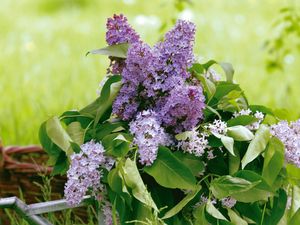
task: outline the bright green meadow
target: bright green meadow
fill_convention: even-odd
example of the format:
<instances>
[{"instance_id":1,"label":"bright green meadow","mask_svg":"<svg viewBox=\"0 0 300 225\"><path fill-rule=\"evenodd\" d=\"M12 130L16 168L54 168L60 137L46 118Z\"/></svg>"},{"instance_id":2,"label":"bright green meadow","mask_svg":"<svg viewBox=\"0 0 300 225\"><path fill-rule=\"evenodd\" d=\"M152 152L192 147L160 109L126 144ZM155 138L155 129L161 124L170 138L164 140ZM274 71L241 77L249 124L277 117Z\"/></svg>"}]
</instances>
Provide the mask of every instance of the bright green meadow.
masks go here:
<instances>
[{"instance_id":1,"label":"bright green meadow","mask_svg":"<svg viewBox=\"0 0 300 225\"><path fill-rule=\"evenodd\" d=\"M85 56L87 51L105 46L105 28L106 18L116 13L124 13L143 39L152 45L162 36L161 26L167 21L168 25L162 32L171 27L171 19L175 16L192 20L197 24L197 37L195 49L198 58L203 62L213 59L232 63L235 69L235 79L247 93L250 103L263 104L275 108L287 108L290 112L287 118L294 119L300 116L300 59L298 50L292 51L283 59L285 66L284 70L271 72L266 69L266 59L269 55L264 47L265 41L277 33L271 27L279 14L279 10L283 7L300 3L296 1L274 0L192 0L192 5L186 5L185 9L180 13L175 9L173 0L74 0L1 0L0 9L0 94L0 137L4 145L16 144L21 145L38 143L38 130L41 123L50 116L58 114L69 109L78 109L92 101L97 95L98 84L105 74L109 62L105 56L93 55ZM292 40L289 44L294 49Z\"/></svg>"}]
</instances>

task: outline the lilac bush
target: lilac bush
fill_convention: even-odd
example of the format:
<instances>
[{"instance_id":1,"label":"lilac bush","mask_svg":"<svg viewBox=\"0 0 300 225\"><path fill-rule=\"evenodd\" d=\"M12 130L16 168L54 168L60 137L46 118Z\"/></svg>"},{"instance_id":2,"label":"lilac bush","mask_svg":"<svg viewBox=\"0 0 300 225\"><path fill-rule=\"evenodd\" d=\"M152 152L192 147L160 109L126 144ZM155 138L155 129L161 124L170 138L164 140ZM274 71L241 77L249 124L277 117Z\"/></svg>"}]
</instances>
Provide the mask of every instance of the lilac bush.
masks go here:
<instances>
[{"instance_id":1,"label":"lilac bush","mask_svg":"<svg viewBox=\"0 0 300 225\"><path fill-rule=\"evenodd\" d=\"M231 65L213 60L203 63L197 62L193 53L196 26L191 22L179 20L163 39L152 47L142 41L140 37L129 24L126 17L121 14L108 19L107 26L106 40L109 46L91 53L108 55L111 62L97 100L78 111L74 110L63 113L61 117L53 117L42 124L40 131L40 140L54 166L53 173L68 174L64 193L69 206L77 206L86 194L90 194L95 201L97 210L102 210L103 221L105 225L134 223L162 225L237 224L282 224L286 221L292 224L298 224L300 209L294 208L298 203L294 191L298 190L300 167L300 120L293 122L278 119L276 112L264 106L249 104L244 92L233 79L233 69ZM222 80L220 74L214 69L219 66L224 72L227 80Z\"/></svg>"}]
</instances>

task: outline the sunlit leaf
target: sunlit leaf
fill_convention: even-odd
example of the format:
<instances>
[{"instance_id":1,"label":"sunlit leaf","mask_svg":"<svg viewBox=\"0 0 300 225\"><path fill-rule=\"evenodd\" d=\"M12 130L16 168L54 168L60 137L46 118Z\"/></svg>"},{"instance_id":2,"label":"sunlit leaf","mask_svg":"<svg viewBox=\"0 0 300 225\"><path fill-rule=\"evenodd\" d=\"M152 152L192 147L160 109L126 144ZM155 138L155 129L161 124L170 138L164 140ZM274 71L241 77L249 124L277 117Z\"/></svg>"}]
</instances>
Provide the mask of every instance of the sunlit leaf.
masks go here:
<instances>
[{"instance_id":1,"label":"sunlit leaf","mask_svg":"<svg viewBox=\"0 0 300 225\"><path fill-rule=\"evenodd\" d=\"M127 53L129 46L129 44L127 43L120 43L122 44L117 44L108 46L104 48L89 51L86 55L91 54L97 54L111 56L121 58L125 58L127 57Z\"/></svg>"}]
</instances>

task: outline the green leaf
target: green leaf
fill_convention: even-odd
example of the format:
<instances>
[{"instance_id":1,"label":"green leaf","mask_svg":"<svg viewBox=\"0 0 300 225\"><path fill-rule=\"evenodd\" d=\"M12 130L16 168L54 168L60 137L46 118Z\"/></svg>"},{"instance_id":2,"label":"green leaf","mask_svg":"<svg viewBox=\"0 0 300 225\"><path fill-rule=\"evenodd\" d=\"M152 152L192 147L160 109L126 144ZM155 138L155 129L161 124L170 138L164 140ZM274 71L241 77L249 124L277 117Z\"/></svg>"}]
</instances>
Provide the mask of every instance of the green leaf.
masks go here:
<instances>
[{"instance_id":1,"label":"green leaf","mask_svg":"<svg viewBox=\"0 0 300 225\"><path fill-rule=\"evenodd\" d=\"M218 64L218 62L214 60L209 60L209 61L201 65L206 69L204 70L208 70L212 65L217 64Z\"/></svg>"},{"instance_id":2,"label":"green leaf","mask_svg":"<svg viewBox=\"0 0 300 225\"><path fill-rule=\"evenodd\" d=\"M218 116L219 119L221 119L221 116L218 111L208 105L207 104L205 110L208 110L217 116Z\"/></svg>"},{"instance_id":3,"label":"green leaf","mask_svg":"<svg viewBox=\"0 0 300 225\"><path fill-rule=\"evenodd\" d=\"M234 152L234 148L233 150L234 144L234 139L231 137L226 136L222 135L221 137L221 141L227 150L233 155L235 155Z\"/></svg>"},{"instance_id":4,"label":"green leaf","mask_svg":"<svg viewBox=\"0 0 300 225\"><path fill-rule=\"evenodd\" d=\"M249 125L257 121L257 120L258 119L253 116L247 115L242 115L240 116L235 117L237 118L233 118L227 121L227 122L228 127L237 126L235 125L240 125L244 126Z\"/></svg>"},{"instance_id":5,"label":"green leaf","mask_svg":"<svg viewBox=\"0 0 300 225\"><path fill-rule=\"evenodd\" d=\"M238 91L242 91L241 90L238 84L228 83L230 82L225 82L221 81L221 83L220 81L216 87L216 91L214 97L215 98L218 100L219 100L223 97L230 93L230 92L234 90Z\"/></svg>"},{"instance_id":6,"label":"green leaf","mask_svg":"<svg viewBox=\"0 0 300 225\"><path fill-rule=\"evenodd\" d=\"M236 193L245 192L243 191L249 190L257 185L260 182L255 182L253 183L247 180L240 178L227 175L226 176L222 176L213 180L210 185L210 189L215 197L219 199L230 196Z\"/></svg>"},{"instance_id":7,"label":"green leaf","mask_svg":"<svg viewBox=\"0 0 300 225\"><path fill-rule=\"evenodd\" d=\"M130 188L131 188L133 196L141 202L157 211L158 211L157 207L146 187L141 177L135 162L128 158L125 162L125 163L122 169L123 169L123 175L126 185Z\"/></svg>"},{"instance_id":8,"label":"green leaf","mask_svg":"<svg viewBox=\"0 0 300 225\"><path fill-rule=\"evenodd\" d=\"M39 130L39 139L42 146L49 156L49 161L48 159L47 165L54 166L59 157L62 151L58 146L54 144L48 136L47 134L46 127L46 122L44 122L41 126Z\"/></svg>"},{"instance_id":9,"label":"green leaf","mask_svg":"<svg viewBox=\"0 0 300 225\"><path fill-rule=\"evenodd\" d=\"M265 149L270 138L270 132L268 127L264 125L261 125L259 129L257 131L254 138L250 143L246 152L246 153L241 161L242 165L243 170L247 164L251 162L262 153Z\"/></svg>"},{"instance_id":10,"label":"green leaf","mask_svg":"<svg viewBox=\"0 0 300 225\"><path fill-rule=\"evenodd\" d=\"M97 139L97 140L101 140L113 132L124 130L124 127L127 125L123 122L105 122L102 124L98 124L95 129L91 129L90 131L90 135Z\"/></svg>"},{"instance_id":11,"label":"green leaf","mask_svg":"<svg viewBox=\"0 0 300 225\"><path fill-rule=\"evenodd\" d=\"M292 164L287 164L286 167L288 178L290 183L293 184L300 184L300 168L299 168Z\"/></svg>"},{"instance_id":12,"label":"green leaf","mask_svg":"<svg viewBox=\"0 0 300 225\"><path fill-rule=\"evenodd\" d=\"M73 142L70 142L71 147L75 153L80 153L81 152L81 148L80 147L77 143Z\"/></svg>"},{"instance_id":13,"label":"green leaf","mask_svg":"<svg viewBox=\"0 0 300 225\"><path fill-rule=\"evenodd\" d=\"M227 135L237 141L248 141L253 139L254 137L253 133L247 128L243 126L239 125L235 126L229 127L227 129Z\"/></svg>"},{"instance_id":14,"label":"green leaf","mask_svg":"<svg viewBox=\"0 0 300 225\"><path fill-rule=\"evenodd\" d=\"M196 74L196 78L200 81L209 100L213 95L214 95L216 91L216 87L214 83L210 80L206 78L203 74Z\"/></svg>"},{"instance_id":15,"label":"green leaf","mask_svg":"<svg viewBox=\"0 0 300 225\"><path fill-rule=\"evenodd\" d=\"M115 168L111 170L108 174L107 180L110 187L113 191L117 193L121 193L122 191L122 178L120 172L118 168Z\"/></svg>"},{"instance_id":16,"label":"green leaf","mask_svg":"<svg viewBox=\"0 0 300 225\"><path fill-rule=\"evenodd\" d=\"M191 72L194 72L198 74L201 74L205 72L205 68L201 65L203 64L198 63L194 63L191 68L187 69Z\"/></svg>"},{"instance_id":17,"label":"green leaf","mask_svg":"<svg viewBox=\"0 0 300 225\"><path fill-rule=\"evenodd\" d=\"M68 157L67 157L65 152L61 151L59 156L53 168L53 170L51 174L52 175L54 176L59 174L61 175L65 174L69 167L69 164Z\"/></svg>"},{"instance_id":18,"label":"green leaf","mask_svg":"<svg viewBox=\"0 0 300 225\"><path fill-rule=\"evenodd\" d=\"M262 200L267 201L270 196L274 195L273 190L264 179L263 177L262 177L258 174L252 171L244 170L242 170L233 175L235 176L234 177L243 179L247 181L257 185L254 185L252 188L245 190L242 192L232 194L232 197L241 202L253 202Z\"/></svg>"},{"instance_id":19,"label":"green leaf","mask_svg":"<svg viewBox=\"0 0 300 225\"><path fill-rule=\"evenodd\" d=\"M84 141L85 130L82 128L80 122L76 121L74 122L72 122L68 125L66 130L69 135L74 142L79 145L82 145Z\"/></svg>"},{"instance_id":20,"label":"green leaf","mask_svg":"<svg viewBox=\"0 0 300 225\"><path fill-rule=\"evenodd\" d=\"M263 167L262 176L265 178L269 185L272 185L283 167L284 163L284 146L280 140L274 137L272 137L269 142L266 149L264 156L264 163Z\"/></svg>"},{"instance_id":21,"label":"green leaf","mask_svg":"<svg viewBox=\"0 0 300 225\"><path fill-rule=\"evenodd\" d=\"M293 216L289 222L288 225L299 225L300 221L300 207L295 214Z\"/></svg>"},{"instance_id":22,"label":"green leaf","mask_svg":"<svg viewBox=\"0 0 300 225\"><path fill-rule=\"evenodd\" d=\"M207 220L205 214L205 207L206 205L204 204L200 206L195 209L193 213L193 217L195 218L195 223L193 224L198 225L211 225Z\"/></svg>"},{"instance_id":23,"label":"green leaf","mask_svg":"<svg viewBox=\"0 0 300 225\"><path fill-rule=\"evenodd\" d=\"M174 154L177 158L180 161L188 168L189 168L194 176L200 175L198 174L203 171L205 167L203 161L199 157L186 153L185 153L181 151L178 151L174 152Z\"/></svg>"},{"instance_id":24,"label":"green leaf","mask_svg":"<svg viewBox=\"0 0 300 225\"><path fill-rule=\"evenodd\" d=\"M234 154L236 155L229 154L228 156L229 160L228 158L229 164L229 174L232 175L238 171L240 167L240 154L238 150L234 148Z\"/></svg>"},{"instance_id":25,"label":"green leaf","mask_svg":"<svg viewBox=\"0 0 300 225\"><path fill-rule=\"evenodd\" d=\"M54 143L68 155L72 154L73 152L70 143L72 140L68 134L64 129L58 118L58 117L55 116L46 121L46 130L47 134L53 143Z\"/></svg>"},{"instance_id":26,"label":"green leaf","mask_svg":"<svg viewBox=\"0 0 300 225\"><path fill-rule=\"evenodd\" d=\"M129 44L127 43L120 43L122 44L118 44L107 46L107 47L95 50L88 51L86 55L91 54L97 54L111 56L121 58L127 58L127 52L129 48Z\"/></svg>"},{"instance_id":27,"label":"green leaf","mask_svg":"<svg viewBox=\"0 0 300 225\"><path fill-rule=\"evenodd\" d=\"M228 208L227 207L228 215L230 218L231 222L235 225L248 225L248 223L243 219L235 212L232 209Z\"/></svg>"},{"instance_id":28,"label":"green leaf","mask_svg":"<svg viewBox=\"0 0 300 225\"><path fill-rule=\"evenodd\" d=\"M132 139L132 138L129 134L125 133L117 132L119 133L113 133L108 135L102 139L102 143L108 154L117 157L123 157L127 154L130 149L130 143Z\"/></svg>"},{"instance_id":29,"label":"green leaf","mask_svg":"<svg viewBox=\"0 0 300 225\"><path fill-rule=\"evenodd\" d=\"M219 210L215 208L213 204L212 204L210 200L209 199L206 205L206 211L215 218L222 220L228 221L222 214Z\"/></svg>"},{"instance_id":30,"label":"green leaf","mask_svg":"<svg viewBox=\"0 0 300 225\"><path fill-rule=\"evenodd\" d=\"M176 140L181 141L183 141L189 138L193 135L194 132L192 131L186 131L175 135Z\"/></svg>"},{"instance_id":31,"label":"green leaf","mask_svg":"<svg viewBox=\"0 0 300 225\"><path fill-rule=\"evenodd\" d=\"M273 206L271 211L264 220L264 225L269 225L278 224L279 220L280 221L284 214L286 209L287 197L287 196L286 192L282 189L280 189L278 195L278 197L275 197L274 200Z\"/></svg>"},{"instance_id":32,"label":"green leaf","mask_svg":"<svg viewBox=\"0 0 300 225\"><path fill-rule=\"evenodd\" d=\"M243 91L233 90L225 96L219 100L218 106L218 109L225 111L233 112L238 111L241 109L243 109L248 107L246 98L245 97Z\"/></svg>"},{"instance_id":33,"label":"green leaf","mask_svg":"<svg viewBox=\"0 0 300 225\"><path fill-rule=\"evenodd\" d=\"M197 194L200 190L201 188L201 186L197 186L199 187L193 191L189 193L175 206L164 215L162 219L167 219L172 217L178 213L193 199Z\"/></svg>"},{"instance_id":34,"label":"green leaf","mask_svg":"<svg viewBox=\"0 0 300 225\"><path fill-rule=\"evenodd\" d=\"M80 111L81 114L95 118L94 125L94 129L102 117L103 116L104 116L107 111L112 109L111 108L112 104L117 95L121 86L121 76L117 75L112 75L114 76L110 76L104 85L101 91L100 95L94 102L82 109Z\"/></svg>"},{"instance_id":35,"label":"green leaf","mask_svg":"<svg viewBox=\"0 0 300 225\"><path fill-rule=\"evenodd\" d=\"M226 76L226 80L229 82L233 82L234 69L233 68L231 64L229 63L224 62L220 62L219 64L222 68L224 71Z\"/></svg>"},{"instance_id":36,"label":"green leaf","mask_svg":"<svg viewBox=\"0 0 300 225\"><path fill-rule=\"evenodd\" d=\"M164 147L159 147L158 154L157 158L151 166L144 168L144 171L153 177L156 181L158 183L162 186L169 188L178 188L183 189L194 190L197 188L196 184L196 180L190 169L185 166L181 161L176 158L168 148Z\"/></svg>"}]
</instances>

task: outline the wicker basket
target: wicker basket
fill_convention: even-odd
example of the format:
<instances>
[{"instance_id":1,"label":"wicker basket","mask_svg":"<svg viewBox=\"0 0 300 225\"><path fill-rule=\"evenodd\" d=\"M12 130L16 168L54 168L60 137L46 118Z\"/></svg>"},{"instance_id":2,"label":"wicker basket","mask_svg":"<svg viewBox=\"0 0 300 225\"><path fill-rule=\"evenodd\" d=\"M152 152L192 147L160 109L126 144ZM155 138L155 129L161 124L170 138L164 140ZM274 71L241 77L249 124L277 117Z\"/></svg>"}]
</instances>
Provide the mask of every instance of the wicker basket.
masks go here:
<instances>
[{"instance_id":1,"label":"wicker basket","mask_svg":"<svg viewBox=\"0 0 300 225\"><path fill-rule=\"evenodd\" d=\"M0 142L0 197L7 197L18 196L19 198L23 198L27 205L41 201L43 198L40 187L33 183L36 182L43 185L42 176L40 175L48 175L52 172L52 167L44 166L48 159L46 152L39 146L34 145L28 146L13 146L3 147ZM61 199L63 195L64 185L66 181L66 176L54 176L51 181L51 200ZM80 217L83 221L87 220L86 206L82 208L75 209L76 216ZM9 224L7 219L4 214L4 212L0 210L0 225L1 225L1 219L3 224Z\"/></svg>"},{"instance_id":2,"label":"wicker basket","mask_svg":"<svg viewBox=\"0 0 300 225\"><path fill-rule=\"evenodd\" d=\"M52 168L44 165L48 158L47 155L40 146L36 146L34 145L22 147L18 146L13 146L3 147L0 142L0 197L6 197L17 196L24 199L27 204L35 203L38 201L43 199L40 188L33 183L35 182L43 184L41 174L47 175L51 173ZM55 176L51 182L52 191L51 196L51 200L60 199L63 195L63 189L66 178L61 176ZM9 224L2 210L0 210L0 217L3 224Z\"/></svg>"},{"instance_id":3,"label":"wicker basket","mask_svg":"<svg viewBox=\"0 0 300 225\"><path fill-rule=\"evenodd\" d=\"M51 173L52 169L51 167L44 166L44 165L48 158L46 154L40 146L36 146L35 145L22 147L18 146L12 146L6 147L0 146L0 195L1 197L20 196L20 190L23 195L25 200L28 204L36 202L37 198L41 199L41 191L39 187L32 182L42 183L41 173L42 174L46 175ZM60 199L63 193L63 188L66 178L64 177L56 176L52 182L52 199Z\"/></svg>"}]
</instances>

